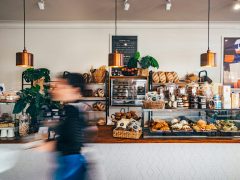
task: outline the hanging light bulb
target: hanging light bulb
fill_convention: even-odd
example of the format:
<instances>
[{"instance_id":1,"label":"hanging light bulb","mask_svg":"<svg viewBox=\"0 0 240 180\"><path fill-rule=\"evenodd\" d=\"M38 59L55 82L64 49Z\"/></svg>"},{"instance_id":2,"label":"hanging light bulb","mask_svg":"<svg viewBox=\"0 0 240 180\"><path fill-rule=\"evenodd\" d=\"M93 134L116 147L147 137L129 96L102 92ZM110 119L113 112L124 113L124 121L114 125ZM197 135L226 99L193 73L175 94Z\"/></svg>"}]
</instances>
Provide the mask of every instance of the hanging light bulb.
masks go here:
<instances>
[{"instance_id":1,"label":"hanging light bulb","mask_svg":"<svg viewBox=\"0 0 240 180\"><path fill-rule=\"evenodd\" d=\"M233 9L236 10L240 10L240 0L234 0L234 2Z\"/></svg>"},{"instance_id":2,"label":"hanging light bulb","mask_svg":"<svg viewBox=\"0 0 240 180\"><path fill-rule=\"evenodd\" d=\"M17 52L16 55L16 66L24 67L28 68L26 67L33 67L33 55L32 53L28 53L26 49L25 42L25 0L23 0L24 10L24 48L23 52Z\"/></svg>"},{"instance_id":3,"label":"hanging light bulb","mask_svg":"<svg viewBox=\"0 0 240 180\"><path fill-rule=\"evenodd\" d=\"M124 55L120 53L116 50L114 52L109 54L108 61L108 66L113 67L120 67L124 66ZM117 0L115 0L115 36L117 36Z\"/></svg>"},{"instance_id":4,"label":"hanging light bulb","mask_svg":"<svg viewBox=\"0 0 240 180\"><path fill-rule=\"evenodd\" d=\"M124 10L127 11L128 11L130 7L130 3L128 3L128 0L125 0L124 3Z\"/></svg>"},{"instance_id":5,"label":"hanging light bulb","mask_svg":"<svg viewBox=\"0 0 240 180\"><path fill-rule=\"evenodd\" d=\"M210 51L209 44L209 33L210 27L209 29L210 19L210 0L208 0L208 48L207 53L205 53L201 54L201 59L200 63L201 67L216 67L216 53Z\"/></svg>"}]
</instances>

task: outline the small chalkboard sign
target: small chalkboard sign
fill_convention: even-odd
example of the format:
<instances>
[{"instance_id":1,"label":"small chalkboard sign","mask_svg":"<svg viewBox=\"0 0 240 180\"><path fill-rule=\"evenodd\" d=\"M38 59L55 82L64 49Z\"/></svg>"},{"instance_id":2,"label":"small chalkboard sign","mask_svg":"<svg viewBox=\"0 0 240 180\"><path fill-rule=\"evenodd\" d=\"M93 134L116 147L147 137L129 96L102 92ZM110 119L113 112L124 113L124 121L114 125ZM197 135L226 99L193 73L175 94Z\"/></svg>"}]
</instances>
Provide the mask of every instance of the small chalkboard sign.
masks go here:
<instances>
[{"instance_id":1,"label":"small chalkboard sign","mask_svg":"<svg viewBox=\"0 0 240 180\"><path fill-rule=\"evenodd\" d=\"M124 54L124 65L127 65L130 58L134 56L134 55L137 50L137 36L112 36L112 52L114 52L116 50L121 53Z\"/></svg>"}]
</instances>

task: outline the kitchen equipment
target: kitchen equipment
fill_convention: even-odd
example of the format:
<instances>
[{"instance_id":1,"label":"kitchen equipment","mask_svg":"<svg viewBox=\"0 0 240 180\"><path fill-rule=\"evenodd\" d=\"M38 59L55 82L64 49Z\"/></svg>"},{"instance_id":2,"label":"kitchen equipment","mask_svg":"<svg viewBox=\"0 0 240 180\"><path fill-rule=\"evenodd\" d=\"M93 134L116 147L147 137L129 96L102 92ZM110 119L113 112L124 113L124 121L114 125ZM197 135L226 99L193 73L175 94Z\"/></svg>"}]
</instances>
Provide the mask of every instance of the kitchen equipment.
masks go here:
<instances>
[{"instance_id":1,"label":"kitchen equipment","mask_svg":"<svg viewBox=\"0 0 240 180\"><path fill-rule=\"evenodd\" d=\"M147 78L143 77L136 76L128 77L120 76L122 77L113 77L113 75L110 79L110 83L111 90L110 88L111 96L111 105L117 105L136 106L140 106L144 103L142 102L145 98L145 95L147 91Z\"/></svg>"},{"instance_id":2,"label":"kitchen equipment","mask_svg":"<svg viewBox=\"0 0 240 180\"><path fill-rule=\"evenodd\" d=\"M207 72L206 70L201 70L203 71L200 71L198 75L199 75L199 82L208 82L210 85L212 82L212 80L208 77ZM205 73L205 75L203 76L200 75L203 73Z\"/></svg>"}]
</instances>

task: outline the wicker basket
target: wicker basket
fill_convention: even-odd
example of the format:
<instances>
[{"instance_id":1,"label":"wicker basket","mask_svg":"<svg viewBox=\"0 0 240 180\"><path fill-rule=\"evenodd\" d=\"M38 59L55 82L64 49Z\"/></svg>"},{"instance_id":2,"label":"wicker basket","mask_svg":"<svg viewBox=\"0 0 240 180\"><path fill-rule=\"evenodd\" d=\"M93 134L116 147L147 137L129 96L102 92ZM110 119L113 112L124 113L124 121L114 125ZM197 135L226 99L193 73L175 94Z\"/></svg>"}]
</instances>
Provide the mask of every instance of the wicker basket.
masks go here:
<instances>
[{"instance_id":1,"label":"wicker basket","mask_svg":"<svg viewBox=\"0 0 240 180\"><path fill-rule=\"evenodd\" d=\"M93 82L98 83L104 83L105 79L106 70L97 69L96 71L92 73L92 76Z\"/></svg>"},{"instance_id":2,"label":"wicker basket","mask_svg":"<svg viewBox=\"0 0 240 180\"><path fill-rule=\"evenodd\" d=\"M113 137L122 138L137 139L139 139L140 138L142 134L142 130L137 132L132 131L116 130L114 128L113 133Z\"/></svg>"},{"instance_id":3,"label":"wicker basket","mask_svg":"<svg viewBox=\"0 0 240 180\"><path fill-rule=\"evenodd\" d=\"M143 108L148 109L164 109L165 107L165 102L163 101L143 101Z\"/></svg>"}]
</instances>

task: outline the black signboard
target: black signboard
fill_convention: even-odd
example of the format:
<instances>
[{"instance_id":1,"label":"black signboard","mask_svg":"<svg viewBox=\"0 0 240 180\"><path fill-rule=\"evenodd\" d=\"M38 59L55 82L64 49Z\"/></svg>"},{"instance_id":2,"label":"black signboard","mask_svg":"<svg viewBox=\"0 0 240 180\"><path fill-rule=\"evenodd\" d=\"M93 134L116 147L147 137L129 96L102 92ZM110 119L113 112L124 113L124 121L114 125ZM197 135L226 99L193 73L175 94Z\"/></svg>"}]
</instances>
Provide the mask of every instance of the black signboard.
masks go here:
<instances>
[{"instance_id":1,"label":"black signboard","mask_svg":"<svg viewBox=\"0 0 240 180\"><path fill-rule=\"evenodd\" d=\"M134 56L134 55L137 50L137 36L112 36L112 52L114 52L116 50L121 53L124 54L124 65L127 65L128 62L131 57Z\"/></svg>"}]
</instances>

